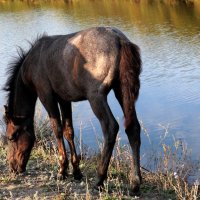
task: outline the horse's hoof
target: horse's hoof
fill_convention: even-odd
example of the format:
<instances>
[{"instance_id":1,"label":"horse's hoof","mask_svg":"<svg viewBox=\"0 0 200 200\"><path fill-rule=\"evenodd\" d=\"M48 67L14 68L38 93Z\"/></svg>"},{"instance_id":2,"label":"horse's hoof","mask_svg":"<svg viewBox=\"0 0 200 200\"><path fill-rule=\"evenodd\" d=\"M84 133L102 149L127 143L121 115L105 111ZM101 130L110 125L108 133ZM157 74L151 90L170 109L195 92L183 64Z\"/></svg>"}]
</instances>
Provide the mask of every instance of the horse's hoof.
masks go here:
<instances>
[{"instance_id":1,"label":"horse's hoof","mask_svg":"<svg viewBox=\"0 0 200 200\"><path fill-rule=\"evenodd\" d=\"M73 174L75 180L81 180L83 176L83 175L80 170L79 168L78 170L74 171Z\"/></svg>"},{"instance_id":2,"label":"horse's hoof","mask_svg":"<svg viewBox=\"0 0 200 200\"><path fill-rule=\"evenodd\" d=\"M142 179L141 177L135 177L135 179L131 185L130 197L131 196L140 196L140 186Z\"/></svg>"},{"instance_id":3,"label":"horse's hoof","mask_svg":"<svg viewBox=\"0 0 200 200\"><path fill-rule=\"evenodd\" d=\"M132 196L140 196L140 187L141 186L137 185L133 187L132 187L130 191L129 190L129 195Z\"/></svg>"},{"instance_id":4,"label":"horse's hoof","mask_svg":"<svg viewBox=\"0 0 200 200\"><path fill-rule=\"evenodd\" d=\"M19 173L18 171L17 175L23 177L23 176L27 176L28 174L28 172L26 171L22 172Z\"/></svg>"},{"instance_id":5,"label":"horse's hoof","mask_svg":"<svg viewBox=\"0 0 200 200\"><path fill-rule=\"evenodd\" d=\"M100 191L101 193L104 189L104 186L103 181L99 180L98 180L94 186L94 189Z\"/></svg>"},{"instance_id":6,"label":"horse's hoof","mask_svg":"<svg viewBox=\"0 0 200 200\"><path fill-rule=\"evenodd\" d=\"M104 190L104 185L97 185L95 184L93 188L95 190L101 192Z\"/></svg>"}]
</instances>

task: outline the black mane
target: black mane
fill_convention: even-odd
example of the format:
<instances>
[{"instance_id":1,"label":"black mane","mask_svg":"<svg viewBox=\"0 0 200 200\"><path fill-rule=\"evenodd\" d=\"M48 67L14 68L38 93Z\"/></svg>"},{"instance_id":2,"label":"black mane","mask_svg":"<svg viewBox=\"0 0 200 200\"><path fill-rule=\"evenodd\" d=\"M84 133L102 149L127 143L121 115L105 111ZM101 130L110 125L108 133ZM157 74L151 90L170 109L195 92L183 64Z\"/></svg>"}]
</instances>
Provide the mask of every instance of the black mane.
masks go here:
<instances>
[{"instance_id":1,"label":"black mane","mask_svg":"<svg viewBox=\"0 0 200 200\"><path fill-rule=\"evenodd\" d=\"M19 47L17 51L18 55L15 59L15 60L10 63L7 70L7 74L9 75L7 79L6 83L3 89L5 91L10 93L13 89L15 84L15 81L21 66L23 63L27 54L23 49ZM8 94L8 99L10 95L11 94Z\"/></svg>"},{"instance_id":2,"label":"black mane","mask_svg":"<svg viewBox=\"0 0 200 200\"><path fill-rule=\"evenodd\" d=\"M3 88L3 90L7 92L7 112L6 112L9 118L12 117L13 113L13 104L15 92L15 86L18 75L21 67L26 57L32 49L37 41L46 36L45 34L42 35L37 37L35 41L33 42L28 42L30 45L30 47L28 51L23 50L21 47L18 47L17 51L18 55L15 57L13 61L12 60L8 66L6 74L8 74L8 77L6 82Z\"/></svg>"},{"instance_id":3,"label":"black mane","mask_svg":"<svg viewBox=\"0 0 200 200\"><path fill-rule=\"evenodd\" d=\"M8 92L7 97L7 105L8 109L7 114L10 116L12 116L13 111L13 107L12 107L14 99L15 83L18 76L18 74L23 63L26 57L29 52L30 51L26 52L21 48L19 47L17 51L18 55L9 65L7 71L8 76L7 80L3 89L4 91Z\"/></svg>"}]
</instances>

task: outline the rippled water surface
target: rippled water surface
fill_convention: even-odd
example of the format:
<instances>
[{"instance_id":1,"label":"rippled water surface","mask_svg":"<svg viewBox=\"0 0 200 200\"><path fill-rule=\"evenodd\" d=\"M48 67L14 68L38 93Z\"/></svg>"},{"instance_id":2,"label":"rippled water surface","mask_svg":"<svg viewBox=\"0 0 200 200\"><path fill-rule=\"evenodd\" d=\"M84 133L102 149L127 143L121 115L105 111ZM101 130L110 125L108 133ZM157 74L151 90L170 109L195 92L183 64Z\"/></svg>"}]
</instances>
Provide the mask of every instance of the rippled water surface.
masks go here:
<instances>
[{"instance_id":1,"label":"rippled water surface","mask_svg":"<svg viewBox=\"0 0 200 200\"><path fill-rule=\"evenodd\" d=\"M192 151L193 157L199 157L200 131L200 5L193 6L179 5L168 5L152 1L141 3L135 3L132 1L86 1L74 1L74 3L64 3L60 1L51 4L36 2L38 3L6 2L0 2L0 86L2 87L6 80L5 69L8 64L16 54L16 47L20 46L26 49L29 47L27 40L32 41L39 35L45 33L50 35L57 34L65 34L84 29L93 26L113 26L118 28L126 34L132 42L136 43L141 49L143 64L143 71L141 77L141 89L140 96L137 103L137 111L139 118L150 136L152 143L157 144L165 138L166 142L172 142L171 138L179 139L185 142ZM95 133L101 134L100 127L87 102L83 102L74 104L74 123L77 136L81 130L83 137L83 142L93 147L97 144ZM112 92L109 96L109 103L121 126L120 135L122 142L127 142L123 129L123 116L120 108ZM143 143L142 146L142 152L148 149L150 145L147 137L142 134ZM0 93L0 102L1 112L5 103L5 94L2 90Z\"/></svg>"}]
</instances>

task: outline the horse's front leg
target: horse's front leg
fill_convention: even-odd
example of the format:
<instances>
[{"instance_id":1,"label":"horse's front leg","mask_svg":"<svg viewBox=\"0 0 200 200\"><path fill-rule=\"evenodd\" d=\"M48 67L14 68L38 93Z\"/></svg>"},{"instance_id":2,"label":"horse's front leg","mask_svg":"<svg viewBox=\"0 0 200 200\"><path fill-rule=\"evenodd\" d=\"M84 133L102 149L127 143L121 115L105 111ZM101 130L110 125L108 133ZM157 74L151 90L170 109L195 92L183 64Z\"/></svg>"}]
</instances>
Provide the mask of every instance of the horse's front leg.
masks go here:
<instances>
[{"instance_id":1,"label":"horse's front leg","mask_svg":"<svg viewBox=\"0 0 200 200\"><path fill-rule=\"evenodd\" d=\"M38 91L38 95L41 101L48 113L50 120L51 126L56 138L58 144L59 160L60 165L60 169L58 173L58 177L61 178L65 178L66 174L67 176L68 161L67 157L64 143L62 126L60 116L60 114L57 101L56 100L51 92L46 93L46 91Z\"/></svg>"},{"instance_id":2,"label":"horse's front leg","mask_svg":"<svg viewBox=\"0 0 200 200\"><path fill-rule=\"evenodd\" d=\"M65 148L63 137L63 133L61 124L60 119L52 118L52 117L50 118L51 126L52 128L57 140L58 146L59 158L60 168L58 172L58 178L65 178L66 174L67 176L68 161Z\"/></svg>"},{"instance_id":3,"label":"horse's front leg","mask_svg":"<svg viewBox=\"0 0 200 200\"><path fill-rule=\"evenodd\" d=\"M74 133L72 119L72 115L71 102L67 102L60 100L59 102L61 110L62 116L62 118L63 134L68 143L70 148L71 156L71 161L73 168L73 173L74 177L76 180L80 180L82 178L82 174L79 167L79 160L77 155L75 146L74 141Z\"/></svg>"},{"instance_id":4,"label":"horse's front leg","mask_svg":"<svg viewBox=\"0 0 200 200\"><path fill-rule=\"evenodd\" d=\"M98 168L98 175L96 185L98 187L104 186L103 185L104 180L107 178L107 172L111 156L112 156L113 149L115 144L116 138L119 128L119 126L112 113L108 105L107 100L105 96L97 96L89 100L92 108L96 116L99 120L101 125L104 136L104 144L102 153Z\"/></svg>"}]
</instances>

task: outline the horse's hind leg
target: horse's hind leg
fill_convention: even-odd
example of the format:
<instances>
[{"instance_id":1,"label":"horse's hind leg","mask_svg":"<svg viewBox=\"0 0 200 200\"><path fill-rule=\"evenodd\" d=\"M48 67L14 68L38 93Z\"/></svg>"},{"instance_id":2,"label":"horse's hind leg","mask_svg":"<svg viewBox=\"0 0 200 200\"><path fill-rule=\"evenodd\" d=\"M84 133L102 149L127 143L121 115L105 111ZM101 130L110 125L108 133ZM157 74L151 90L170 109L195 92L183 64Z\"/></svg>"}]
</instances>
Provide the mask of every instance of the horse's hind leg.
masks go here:
<instances>
[{"instance_id":1,"label":"horse's hind leg","mask_svg":"<svg viewBox=\"0 0 200 200\"><path fill-rule=\"evenodd\" d=\"M137 192L135 193L139 192L140 185L142 180L140 170L140 147L141 143L140 134L140 126L139 122L137 118L136 111L134 110L133 118L132 122L129 127L125 130L127 134L130 145L132 150L133 164L133 170L132 185L132 189L134 193Z\"/></svg>"},{"instance_id":2,"label":"horse's hind leg","mask_svg":"<svg viewBox=\"0 0 200 200\"><path fill-rule=\"evenodd\" d=\"M74 134L72 118L72 113L71 102L67 102L62 100L59 100L60 107L62 115L62 119L63 133L65 138L68 142L70 148L71 156L71 161L73 168L73 172L74 178L78 180L82 178L82 174L79 167L79 160L76 151L74 141Z\"/></svg>"},{"instance_id":3,"label":"horse's hind leg","mask_svg":"<svg viewBox=\"0 0 200 200\"><path fill-rule=\"evenodd\" d=\"M110 160L115 143L117 134L119 129L119 126L112 113L108 105L106 97L102 95L103 96L99 95L97 96L93 96L93 97L89 99L90 104L96 116L99 120L101 125L104 136L104 145L101 157L98 168L98 177L96 185L98 187L103 185L103 181L105 180L107 176L107 172Z\"/></svg>"},{"instance_id":4,"label":"horse's hind leg","mask_svg":"<svg viewBox=\"0 0 200 200\"><path fill-rule=\"evenodd\" d=\"M51 92L50 94L40 93L38 91L38 95L40 99L40 100L44 106L50 118L51 127L52 127L54 133L57 140L58 145L59 157L60 169L58 173L58 176L63 178L67 175L68 161L65 148L63 137L62 127L61 123L60 114L57 101L56 100L56 99Z\"/></svg>"},{"instance_id":5,"label":"horse's hind leg","mask_svg":"<svg viewBox=\"0 0 200 200\"><path fill-rule=\"evenodd\" d=\"M139 188L142 180L140 169L140 147L141 143L140 134L140 125L138 120L137 117L136 111L134 106L133 105L132 113L132 117L128 127L125 129L126 135L127 133L128 138L132 151L133 164L133 168L132 175L133 175L132 180L132 191L134 194L138 192L139 192ZM122 101L121 95L119 92L118 88L114 88L115 95L117 99L123 110L124 110L124 107ZM134 105L134 102L133 103Z\"/></svg>"}]
</instances>

